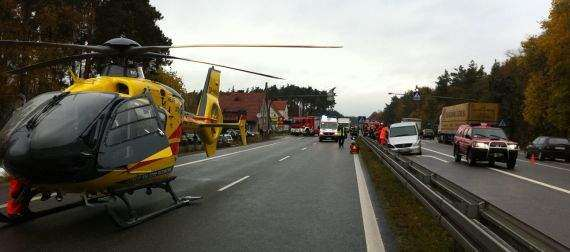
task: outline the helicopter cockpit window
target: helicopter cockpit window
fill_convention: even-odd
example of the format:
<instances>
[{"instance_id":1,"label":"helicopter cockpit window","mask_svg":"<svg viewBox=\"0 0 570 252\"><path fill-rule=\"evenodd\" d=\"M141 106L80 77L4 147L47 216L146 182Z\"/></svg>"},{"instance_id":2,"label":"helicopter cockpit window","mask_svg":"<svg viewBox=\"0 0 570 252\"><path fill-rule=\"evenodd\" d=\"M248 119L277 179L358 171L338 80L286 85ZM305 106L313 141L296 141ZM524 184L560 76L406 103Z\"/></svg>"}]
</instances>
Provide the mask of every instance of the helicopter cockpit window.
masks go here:
<instances>
[{"instance_id":1,"label":"helicopter cockpit window","mask_svg":"<svg viewBox=\"0 0 570 252\"><path fill-rule=\"evenodd\" d=\"M153 108L146 99L134 99L126 102L120 105L112 122L111 129L107 138L107 145L112 146L135 138L154 133L160 129L156 119L156 113Z\"/></svg>"},{"instance_id":2,"label":"helicopter cockpit window","mask_svg":"<svg viewBox=\"0 0 570 252\"><path fill-rule=\"evenodd\" d=\"M142 71L134 67L125 67L117 65L108 65L103 71L103 75L107 76L116 77L131 77L136 78L141 77Z\"/></svg>"},{"instance_id":3,"label":"helicopter cockpit window","mask_svg":"<svg viewBox=\"0 0 570 252\"><path fill-rule=\"evenodd\" d=\"M101 145L99 160L100 165L105 168L116 168L131 163L140 161L156 152L169 146L168 140L161 124L161 118L160 113L156 107L146 98L143 97L124 101L116 107L114 113L108 126L104 144Z\"/></svg>"},{"instance_id":4,"label":"helicopter cockpit window","mask_svg":"<svg viewBox=\"0 0 570 252\"><path fill-rule=\"evenodd\" d=\"M166 129L166 127L167 115L165 111L161 109L159 109L158 112L158 118L161 125L160 126L163 131L167 130Z\"/></svg>"}]
</instances>

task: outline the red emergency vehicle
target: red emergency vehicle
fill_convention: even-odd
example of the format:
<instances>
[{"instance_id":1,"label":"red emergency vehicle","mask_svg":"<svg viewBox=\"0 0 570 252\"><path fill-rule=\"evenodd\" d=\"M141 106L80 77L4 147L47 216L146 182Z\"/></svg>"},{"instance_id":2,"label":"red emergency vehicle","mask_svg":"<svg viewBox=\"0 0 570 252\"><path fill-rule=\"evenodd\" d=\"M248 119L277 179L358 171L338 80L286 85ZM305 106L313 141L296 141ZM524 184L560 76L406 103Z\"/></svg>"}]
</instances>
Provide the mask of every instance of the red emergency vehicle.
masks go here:
<instances>
[{"instance_id":1,"label":"red emergency vehicle","mask_svg":"<svg viewBox=\"0 0 570 252\"><path fill-rule=\"evenodd\" d=\"M318 130L318 119L314 116L304 116L302 117L295 117L293 118L293 122L291 126L290 133L293 135L300 135L311 136L319 133Z\"/></svg>"}]
</instances>

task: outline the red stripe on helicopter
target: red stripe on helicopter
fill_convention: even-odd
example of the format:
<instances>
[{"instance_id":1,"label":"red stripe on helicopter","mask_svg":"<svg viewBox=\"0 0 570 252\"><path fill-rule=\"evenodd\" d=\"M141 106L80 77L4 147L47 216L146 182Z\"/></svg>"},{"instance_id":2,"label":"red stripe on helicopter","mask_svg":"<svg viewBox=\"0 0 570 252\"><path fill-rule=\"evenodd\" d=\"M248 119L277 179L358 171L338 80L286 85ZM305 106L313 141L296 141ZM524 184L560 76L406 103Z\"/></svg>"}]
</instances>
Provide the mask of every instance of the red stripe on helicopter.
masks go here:
<instances>
[{"instance_id":1,"label":"red stripe on helicopter","mask_svg":"<svg viewBox=\"0 0 570 252\"><path fill-rule=\"evenodd\" d=\"M170 139L176 138L180 139L180 138L182 134L182 130L181 123L171 135L169 138ZM178 155L179 151L179 147L180 141L176 142L174 142L170 144L171 150L173 154L174 155Z\"/></svg>"},{"instance_id":2,"label":"red stripe on helicopter","mask_svg":"<svg viewBox=\"0 0 570 252\"><path fill-rule=\"evenodd\" d=\"M159 160L161 159L156 159L152 160L144 161L138 163L132 167L127 169L127 171L131 171L139 168L143 166L154 162Z\"/></svg>"}]
</instances>

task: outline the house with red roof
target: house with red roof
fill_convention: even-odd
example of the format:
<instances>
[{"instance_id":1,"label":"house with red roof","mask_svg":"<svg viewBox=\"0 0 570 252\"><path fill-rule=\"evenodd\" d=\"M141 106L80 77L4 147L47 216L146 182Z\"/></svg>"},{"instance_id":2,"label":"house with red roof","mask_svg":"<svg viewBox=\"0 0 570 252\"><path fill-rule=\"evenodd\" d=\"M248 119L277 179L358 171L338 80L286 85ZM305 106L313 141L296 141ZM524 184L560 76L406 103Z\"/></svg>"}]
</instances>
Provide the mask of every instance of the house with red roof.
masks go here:
<instances>
[{"instance_id":1,"label":"house with red roof","mask_svg":"<svg viewBox=\"0 0 570 252\"><path fill-rule=\"evenodd\" d=\"M289 102L282 100L277 100L275 101L271 101L270 113L271 123L272 130L279 131L285 131L289 129L288 126L283 123L284 121L289 119L288 114L288 108L287 103Z\"/></svg>"},{"instance_id":2,"label":"house with red roof","mask_svg":"<svg viewBox=\"0 0 570 252\"><path fill-rule=\"evenodd\" d=\"M260 132L260 130L267 131L268 127L268 112L265 93L261 92L254 93L234 92L224 92L220 93L219 102L222 109L224 120L226 122L238 122L240 116L245 114L247 123L247 129L256 132Z\"/></svg>"}]
</instances>

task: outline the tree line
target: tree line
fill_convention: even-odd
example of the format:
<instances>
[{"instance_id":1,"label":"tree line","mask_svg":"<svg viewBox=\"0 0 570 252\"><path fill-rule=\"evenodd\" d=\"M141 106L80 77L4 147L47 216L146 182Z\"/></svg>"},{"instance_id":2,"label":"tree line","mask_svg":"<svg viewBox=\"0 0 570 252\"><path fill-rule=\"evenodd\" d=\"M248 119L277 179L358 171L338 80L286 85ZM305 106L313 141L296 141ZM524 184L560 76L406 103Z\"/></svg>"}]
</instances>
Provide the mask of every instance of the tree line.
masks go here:
<instances>
[{"instance_id":1,"label":"tree line","mask_svg":"<svg viewBox=\"0 0 570 252\"><path fill-rule=\"evenodd\" d=\"M149 0L124 0L120 1L106 0L52 0L48 1L36 0L0 0L0 40L21 40L83 44L101 44L112 38L123 36L134 40L143 45L171 45L171 39L167 37L157 25L157 21L163 18L161 14L157 9L150 5ZM0 111L0 128L8 120L13 110L19 106L24 100L28 100L41 93L49 91L64 89L69 81L66 70L69 66L77 74L83 77L94 77L101 69L103 62L87 60L82 64L60 65L34 70L22 75L8 75L7 71L23 66L37 63L56 58L79 53L71 49L57 48L46 48L22 46L0 47ZM171 63L167 61L152 61L141 62L147 78L170 86L182 93L185 93L181 79L173 72L167 71L160 66Z\"/></svg>"},{"instance_id":2,"label":"tree line","mask_svg":"<svg viewBox=\"0 0 570 252\"><path fill-rule=\"evenodd\" d=\"M483 66L472 61L466 66L461 65L450 71L446 70L435 80L434 87L418 87L422 99L418 102L413 100L414 90L409 90L400 97L393 96L383 110L371 114L369 118L392 123L400 121L404 117L417 117L433 127L437 124L442 107L469 101L480 102L494 102L500 104L500 117L506 124L505 130L514 139L525 144L540 135L550 135L564 137L570 137L570 0L553 0L548 18L541 23L542 32L521 42L521 48L516 52L509 52L506 60L502 62L496 61L488 73Z\"/></svg>"},{"instance_id":3,"label":"tree line","mask_svg":"<svg viewBox=\"0 0 570 252\"><path fill-rule=\"evenodd\" d=\"M227 92L257 93L262 92L267 92L268 99L273 100L286 100L288 103L288 113L290 117L299 116L308 116L306 115L319 116L324 115L332 117L342 117L342 114L335 110L334 107L336 103L335 98L335 93L333 88L332 96L328 96L328 90L321 90L308 86L306 87L293 84L287 84L287 85L279 87L275 85L267 86L267 88L259 86L239 90L231 89Z\"/></svg>"}]
</instances>

